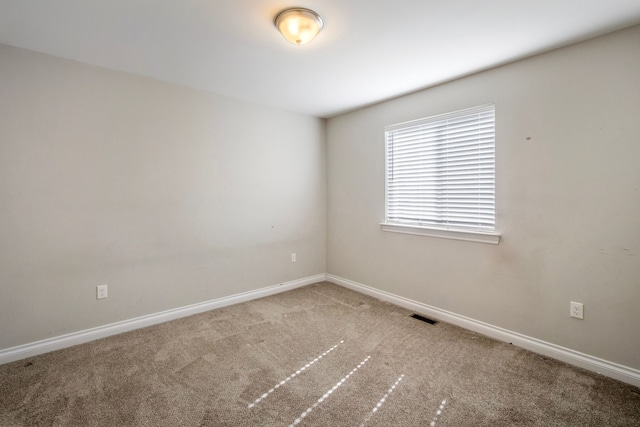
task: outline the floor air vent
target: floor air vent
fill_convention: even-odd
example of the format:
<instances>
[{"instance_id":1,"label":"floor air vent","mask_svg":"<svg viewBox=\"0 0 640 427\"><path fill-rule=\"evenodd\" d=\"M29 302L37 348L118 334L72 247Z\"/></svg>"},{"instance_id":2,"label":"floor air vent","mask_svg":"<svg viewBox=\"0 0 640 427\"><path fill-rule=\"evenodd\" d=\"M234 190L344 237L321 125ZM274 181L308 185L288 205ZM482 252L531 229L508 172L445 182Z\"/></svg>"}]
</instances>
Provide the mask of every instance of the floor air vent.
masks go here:
<instances>
[{"instance_id":1,"label":"floor air vent","mask_svg":"<svg viewBox=\"0 0 640 427\"><path fill-rule=\"evenodd\" d=\"M424 317L418 314L412 314L410 317L414 318L427 323L434 325L438 323L437 321Z\"/></svg>"}]
</instances>

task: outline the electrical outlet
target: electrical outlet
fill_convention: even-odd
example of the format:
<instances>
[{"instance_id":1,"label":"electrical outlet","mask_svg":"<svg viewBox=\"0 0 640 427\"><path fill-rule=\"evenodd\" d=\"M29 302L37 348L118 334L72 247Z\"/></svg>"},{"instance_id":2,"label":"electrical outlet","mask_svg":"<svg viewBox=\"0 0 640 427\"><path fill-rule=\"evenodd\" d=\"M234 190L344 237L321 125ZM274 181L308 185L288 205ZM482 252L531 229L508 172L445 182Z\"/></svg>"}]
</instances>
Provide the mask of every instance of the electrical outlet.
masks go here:
<instances>
[{"instance_id":1,"label":"electrical outlet","mask_svg":"<svg viewBox=\"0 0 640 427\"><path fill-rule=\"evenodd\" d=\"M291 256L291 262L294 263L298 260L297 259L296 253L292 253Z\"/></svg>"},{"instance_id":2,"label":"electrical outlet","mask_svg":"<svg viewBox=\"0 0 640 427\"><path fill-rule=\"evenodd\" d=\"M583 310L584 308L582 303L570 301L570 317L581 319L583 319L584 318L583 313L584 315Z\"/></svg>"},{"instance_id":3,"label":"electrical outlet","mask_svg":"<svg viewBox=\"0 0 640 427\"><path fill-rule=\"evenodd\" d=\"M104 284L106 285L101 285L96 287L96 299L104 299L108 297L108 285Z\"/></svg>"}]
</instances>

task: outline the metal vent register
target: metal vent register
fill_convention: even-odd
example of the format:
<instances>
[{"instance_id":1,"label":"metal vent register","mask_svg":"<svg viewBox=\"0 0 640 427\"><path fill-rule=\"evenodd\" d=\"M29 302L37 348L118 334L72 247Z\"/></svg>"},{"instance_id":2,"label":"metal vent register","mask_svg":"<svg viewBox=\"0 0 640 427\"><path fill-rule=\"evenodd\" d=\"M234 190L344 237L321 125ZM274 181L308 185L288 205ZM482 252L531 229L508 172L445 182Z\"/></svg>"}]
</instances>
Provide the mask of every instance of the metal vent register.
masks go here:
<instances>
[{"instance_id":1,"label":"metal vent register","mask_svg":"<svg viewBox=\"0 0 640 427\"><path fill-rule=\"evenodd\" d=\"M437 324L438 322L432 319L427 318L418 314L413 314L409 317L411 317L416 319L430 324L433 325Z\"/></svg>"}]
</instances>

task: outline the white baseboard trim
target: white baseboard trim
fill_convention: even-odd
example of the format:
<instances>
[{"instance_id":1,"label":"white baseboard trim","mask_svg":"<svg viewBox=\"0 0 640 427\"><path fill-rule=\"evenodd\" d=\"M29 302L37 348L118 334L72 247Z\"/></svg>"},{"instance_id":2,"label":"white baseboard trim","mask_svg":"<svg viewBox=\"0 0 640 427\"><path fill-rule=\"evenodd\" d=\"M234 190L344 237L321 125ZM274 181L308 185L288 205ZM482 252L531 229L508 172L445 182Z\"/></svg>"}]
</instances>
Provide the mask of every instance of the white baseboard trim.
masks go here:
<instances>
[{"instance_id":1,"label":"white baseboard trim","mask_svg":"<svg viewBox=\"0 0 640 427\"><path fill-rule=\"evenodd\" d=\"M330 274L320 274L263 288L160 312L39 341L6 349L0 351L0 365L18 360L92 341L98 339L207 311L272 295L326 280L344 287L397 305L488 336L567 363L640 387L640 370L628 367L550 343L425 304Z\"/></svg>"},{"instance_id":2,"label":"white baseboard trim","mask_svg":"<svg viewBox=\"0 0 640 427\"><path fill-rule=\"evenodd\" d=\"M312 276L263 288L177 308L135 318L59 336L27 344L0 350L0 365L45 353L92 341L98 339L172 320L215 309L264 297L326 280L325 273Z\"/></svg>"},{"instance_id":3,"label":"white baseboard trim","mask_svg":"<svg viewBox=\"0 0 640 427\"><path fill-rule=\"evenodd\" d=\"M508 342L530 351L580 367L635 386L640 388L640 370L628 367L534 338L460 315L364 285L353 281L329 274L326 274L326 280L333 283L347 288L405 308L482 334L504 342Z\"/></svg>"}]
</instances>

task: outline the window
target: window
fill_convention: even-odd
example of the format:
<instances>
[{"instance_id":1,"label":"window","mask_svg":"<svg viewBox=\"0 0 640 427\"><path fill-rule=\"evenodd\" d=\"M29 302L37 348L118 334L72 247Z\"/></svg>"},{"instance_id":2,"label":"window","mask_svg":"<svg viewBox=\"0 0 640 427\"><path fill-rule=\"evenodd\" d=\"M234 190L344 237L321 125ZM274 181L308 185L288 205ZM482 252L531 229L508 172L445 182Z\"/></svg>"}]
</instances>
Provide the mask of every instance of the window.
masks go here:
<instances>
[{"instance_id":1,"label":"window","mask_svg":"<svg viewBox=\"0 0 640 427\"><path fill-rule=\"evenodd\" d=\"M494 243L498 243L499 235L495 233L495 109L493 105L488 105L386 127L386 217L383 230Z\"/></svg>"}]
</instances>

